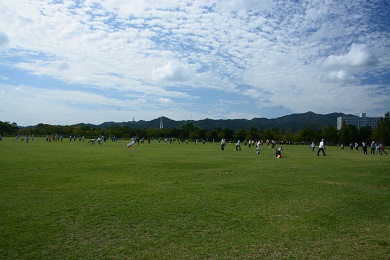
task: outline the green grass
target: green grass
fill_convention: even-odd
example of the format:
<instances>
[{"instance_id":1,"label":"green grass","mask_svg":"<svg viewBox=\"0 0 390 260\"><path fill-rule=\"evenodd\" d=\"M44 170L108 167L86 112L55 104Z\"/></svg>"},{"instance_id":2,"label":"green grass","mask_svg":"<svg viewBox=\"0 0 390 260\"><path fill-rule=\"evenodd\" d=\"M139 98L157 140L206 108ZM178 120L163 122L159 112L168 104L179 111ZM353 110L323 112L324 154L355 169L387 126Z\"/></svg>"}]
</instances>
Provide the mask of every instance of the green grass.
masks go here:
<instances>
[{"instance_id":1,"label":"green grass","mask_svg":"<svg viewBox=\"0 0 390 260\"><path fill-rule=\"evenodd\" d=\"M126 149L126 141L107 142L102 145L66 141L49 143L39 138L28 143L12 141L12 138L4 138L0 143L0 259L253 259L291 258L298 259L390 259L390 155L363 155L362 151L343 151L338 147L327 147L327 157L318 156L306 146L284 146L283 159L276 159L274 150L263 147L260 155L255 155L255 149L244 146L241 152L234 152L232 143L223 153L217 144L169 144L154 142Z\"/></svg>"}]
</instances>

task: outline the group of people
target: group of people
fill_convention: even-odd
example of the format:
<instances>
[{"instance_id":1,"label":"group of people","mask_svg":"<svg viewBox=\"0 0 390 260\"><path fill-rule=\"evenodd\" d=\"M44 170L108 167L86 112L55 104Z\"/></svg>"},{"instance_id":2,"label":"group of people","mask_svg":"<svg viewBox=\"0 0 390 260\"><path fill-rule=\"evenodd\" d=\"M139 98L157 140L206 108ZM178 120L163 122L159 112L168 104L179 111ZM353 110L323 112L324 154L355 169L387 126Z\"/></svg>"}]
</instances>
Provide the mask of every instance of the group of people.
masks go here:
<instances>
[{"instance_id":1,"label":"group of people","mask_svg":"<svg viewBox=\"0 0 390 260\"><path fill-rule=\"evenodd\" d=\"M256 143L256 153L259 154L260 152L260 147L262 143L260 140L256 142L253 140L248 141L248 143L245 139L244 144L244 145L248 145L249 149L252 145L253 147ZM221 141L221 151L224 151L226 147L226 139L222 138ZM239 139L235 145L235 151L241 151L241 142Z\"/></svg>"},{"instance_id":2,"label":"group of people","mask_svg":"<svg viewBox=\"0 0 390 260\"><path fill-rule=\"evenodd\" d=\"M263 142L259 140L259 141L256 142L251 140L248 142L244 141L244 145L248 144L248 147L254 146L256 143L256 154L260 154L260 148L263 143ZM281 147L277 147L275 150L276 158L282 158L282 154L283 148ZM322 139L319 145L319 149L317 154L319 155L320 151L322 151L323 155L326 156L324 149L324 139ZM221 151L224 151L226 147L226 141L223 137L221 140ZM241 143L239 139L235 145L235 151L241 151ZM270 143L268 139L266 142L266 147L269 148L269 145ZM277 142L271 142L273 148ZM314 150L314 143L313 141L312 146L313 152Z\"/></svg>"},{"instance_id":3,"label":"group of people","mask_svg":"<svg viewBox=\"0 0 390 260\"><path fill-rule=\"evenodd\" d=\"M319 144L317 154L318 157L320 154L321 151L324 157L325 155L326 157L325 150L325 146L324 139L322 139ZM315 144L314 140L311 144L311 149L314 153L315 146Z\"/></svg>"},{"instance_id":4,"label":"group of people","mask_svg":"<svg viewBox=\"0 0 390 260\"><path fill-rule=\"evenodd\" d=\"M55 134L51 135L46 135L45 139L46 139L47 142L62 142L64 137L62 134ZM19 141L26 141L27 144L30 140L34 141L34 135L29 136L28 134L19 136L17 133L14 140ZM107 137L103 135L95 139L91 139L87 142L94 144L96 141L98 144L102 144L103 140L105 143L108 138ZM69 141L77 141L75 140L84 141L85 137L80 135L76 135L72 136L70 134L69 139ZM118 140L119 139L115 136L111 136L109 139L113 142L117 142ZM1 138L0 141L2 139L2 135L1 134Z\"/></svg>"},{"instance_id":5,"label":"group of people","mask_svg":"<svg viewBox=\"0 0 390 260\"><path fill-rule=\"evenodd\" d=\"M97 141L97 143L101 145L102 143L102 139L104 138L101 137L96 138L98 139L92 139L87 142L93 144Z\"/></svg>"},{"instance_id":6,"label":"group of people","mask_svg":"<svg viewBox=\"0 0 390 260\"><path fill-rule=\"evenodd\" d=\"M377 151L377 154L382 155L384 152L387 156L388 153L385 151L385 147L381 144L376 144L375 141L372 141L370 145L370 154L375 154ZM321 151L323 155L326 156L325 151L324 139L323 138L319 144L319 146L317 154L319 157L319 155ZM368 147L367 143L363 142L362 141L362 146L363 154L367 154L368 156ZM353 143L349 143L351 144L349 146L351 151L355 149L355 150L359 150L359 146L357 142ZM311 145L311 148L313 152L315 148L315 145L314 140ZM342 150L344 150L344 144L341 145Z\"/></svg>"},{"instance_id":7,"label":"group of people","mask_svg":"<svg viewBox=\"0 0 390 260\"><path fill-rule=\"evenodd\" d=\"M370 147L370 154L377 154L382 155L383 153L387 155L388 154L385 150L385 147L381 143L377 144L373 140L369 146L366 142L362 142L362 146L363 154L368 154L368 147ZM256 145L256 154L260 154L260 147L264 142L260 140L256 141L252 140L244 140L244 145L248 145L249 148ZM321 152L323 156L326 156L325 142L322 138L318 145L317 156L319 156ZM46 135L46 140L49 142L61 141L62 143L63 136L62 134L58 135ZM104 142L109 139L103 135L95 139L91 139L87 142L93 144L96 142L101 145L104 140ZM69 136L69 141L84 141L84 136L75 135L73 136ZM28 136L30 135L22 135L20 139L22 141L26 141L27 144L30 139L34 141L34 135ZM271 144L273 149L277 142L268 140L264 143L266 144L266 148L270 148ZM349 144L350 150L359 150L359 146L357 142ZM281 158L282 147L278 147L275 149L276 153L276 157ZM226 139L222 138L221 141L221 150L224 151L226 147ZM241 143L239 139L235 145L235 151L241 151ZM314 140L310 146L312 151L314 152L316 146ZM118 138L114 136L109 138L113 142L117 142ZM166 138L165 141L167 143L173 143L174 138L170 139ZM19 140L19 136L20 135L16 134L15 140L17 141ZM205 140L203 138L201 143L205 144ZM344 150L344 144L341 145L342 150ZM198 144L198 139L196 139L195 143ZM141 139L137 139L138 143L138 145ZM188 138L185 141L188 145ZM150 143L150 138L147 142ZM143 143L143 137L141 142ZM158 140L160 143L160 138ZM182 139L181 142L184 142ZM2 134L1 137L2 140Z\"/></svg>"},{"instance_id":8,"label":"group of people","mask_svg":"<svg viewBox=\"0 0 390 260\"><path fill-rule=\"evenodd\" d=\"M26 141L26 143L28 143L30 139L30 137L28 134L24 136L23 135L21 136L20 141ZM19 134L16 134L15 139L17 141L19 141ZM31 135L31 140L34 141L34 137L35 139L34 135Z\"/></svg>"},{"instance_id":9,"label":"group of people","mask_svg":"<svg viewBox=\"0 0 390 260\"><path fill-rule=\"evenodd\" d=\"M383 145L381 144L377 144L373 141L372 140L370 147L371 147L370 154L375 154L375 151L377 151L377 154L382 155L384 152L387 156L388 153L385 150ZM363 144L362 142L364 154L367 154L367 144L363 142Z\"/></svg>"},{"instance_id":10,"label":"group of people","mask_svg":"<svg viewBox=\"0 0 390 260\"><path fill-rule=\"evenodd\" d=\"M377 144L376 145L375 141L372 141L370 145L370 154L374 154L376 153L380 155L382 155L384 152L387 156L387 152L386 152L384 147L381 143ZM369 155L368 154L368 146L369 146L366 142L362 142L362 146L363 154ZM350 146L350 151L354 150L359 150L359 145L356 141L355 143L350 143L349 148ZM344 145L342 145L342 149L344 150Z\"/></svg>"},{"instance_id":11,"label":"group of people","mask_svg":"<svg viewBox=\"0 0 390 260\"><path fill-rule=\"evenodd\" d=\"M260 140L256 142L253 140L249 140L251 141L244 141L244 145L248 145L249 149L252 146L256 145L256 154L260 154L260 147L263 143ZM282 158L282 147L278 147L275 151L276 151L276 157L278 158ZM224 151L226 147L226 141L223 137L221 140L221 151ZM241 142L239 139L235 145L235 151L241 151Z\"/></svg>"}]
</instances>

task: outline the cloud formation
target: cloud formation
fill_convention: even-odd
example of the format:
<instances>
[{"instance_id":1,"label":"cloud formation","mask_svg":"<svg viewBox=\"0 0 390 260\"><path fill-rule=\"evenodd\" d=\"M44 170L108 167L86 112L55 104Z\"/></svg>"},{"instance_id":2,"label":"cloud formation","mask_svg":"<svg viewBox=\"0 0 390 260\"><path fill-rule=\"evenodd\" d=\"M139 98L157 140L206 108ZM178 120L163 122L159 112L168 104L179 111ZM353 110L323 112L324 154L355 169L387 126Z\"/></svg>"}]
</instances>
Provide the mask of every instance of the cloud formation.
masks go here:
<instances>
[{"instance_id":1,"label":"cloud formation","mask_svg":"<svg viewBox=\"0 0 390 260\"><path fill-rule=\"evenodd\" d=\"M155 80L160 81L186 81L192 78L195 73L196 72L192 70L188 64L186 64L173 60L167 63L167 64L160 68L154 69L152 72L152 76Z\"/></svg>"},{"instance_id":2,"label":"cloud formation","mask_svg":"<svg viewBox=\"0 0 390 260\"><path fill-rule=\"evenodd\" d=\"M4 46L8 44L9 40L8 36L5 34L0 32L0 46Z\"/></svg>"},{"instance_id":3,"label":"cloud formation","mask_svg":"<svg viewBox=\"0 0 390 260\"><path fill-rule=\"evenodd\" d=\"M369 52L365 44L354 44L353 42L350 49L347 54L343 55L332 55L328 56L324 62L324 66L332 68L337 67L352 67L367 66L371 66L376 65L378 61L373 54Z\"/></svg>"},{"instance_id":4,"label":"cloud formation","mask_svg":"<svg viewBox=\"0 0 390 260\"><path fill-rule=\"evenodd\" d=\"M252 1L236 0L190 1L112 0L60 1L44 0L36 2L21 0L0 2L0 33L0 119L18 122L23 125L47 122L66 124L82 122L85 118L71 116L67 111L89 114L88 122L95 123L136 119L151 120L162 114L177 120L181 119L277 117L285 114L312 111L320 113L342 112L356 114L364 112L371 116L381 116L388 110L390 87L389 19L383 15L390 7L380 0L312 1ZM16 95L14 89L21 86L25 93ZM20 102L20 97L41 102ZM367 102L368 97L376 102Z\"/></svg>"}]
</instances>

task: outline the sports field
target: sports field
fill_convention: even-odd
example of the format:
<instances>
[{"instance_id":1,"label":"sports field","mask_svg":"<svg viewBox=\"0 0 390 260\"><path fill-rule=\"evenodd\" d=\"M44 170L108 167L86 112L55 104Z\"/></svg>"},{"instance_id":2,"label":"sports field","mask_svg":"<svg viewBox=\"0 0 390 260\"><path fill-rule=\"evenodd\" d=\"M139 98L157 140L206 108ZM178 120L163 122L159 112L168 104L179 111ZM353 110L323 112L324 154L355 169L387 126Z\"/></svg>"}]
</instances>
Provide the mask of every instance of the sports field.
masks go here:
<instances>
[{"instance_id":1,"label":"sports field","mask_svg":"<svg viewBox=\"0 0 390 260\"><path fill-rule=\"evenodd\" d=\"M226 150L222 152L219 143L193 144L177 143L167 144L154 141L127 148L128 141L106 142L101 145L78 141L48 142L41 137L27 143L13 141L13 138L3 138L0 144L0 259L276 259L390 259L390 155L363 155L362 150L356 151L342 150L338 147L326 147L327 156L318 155L307 146L283 145L282 159L275 159L275 149L262 147L261 154L256 154L254 147L243 146L241 152L234 152L234 144L228 144Z\"/></svg>"}]
</instances>

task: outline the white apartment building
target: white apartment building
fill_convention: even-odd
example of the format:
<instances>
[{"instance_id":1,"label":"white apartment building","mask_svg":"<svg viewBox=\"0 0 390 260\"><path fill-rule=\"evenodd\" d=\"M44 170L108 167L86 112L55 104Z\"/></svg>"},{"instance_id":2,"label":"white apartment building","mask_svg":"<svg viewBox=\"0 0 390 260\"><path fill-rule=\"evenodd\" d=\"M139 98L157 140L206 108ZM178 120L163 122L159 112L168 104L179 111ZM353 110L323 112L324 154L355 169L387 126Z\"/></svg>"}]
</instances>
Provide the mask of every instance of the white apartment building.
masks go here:
<instances>
[{"instance_id":1,"label":"white apartment building","mask_svg":"<svg viewBox=\"0 0 390 260\"><path fill-rule=\"evenodd\" d=\"M370 126L373 130L374 129L376 128L379 121L380 117L368 117L367 118L366 113L361 113L360 116L346 117L338 117L337 120L337 130L340 130L343 125L354 125L359 129L366 126Z\"/></svg>"}]
</instances>

